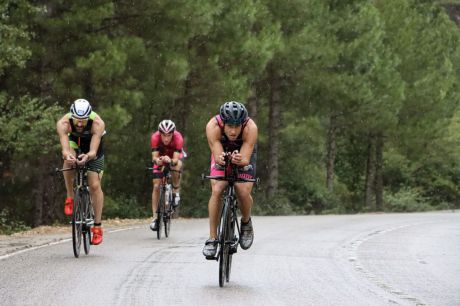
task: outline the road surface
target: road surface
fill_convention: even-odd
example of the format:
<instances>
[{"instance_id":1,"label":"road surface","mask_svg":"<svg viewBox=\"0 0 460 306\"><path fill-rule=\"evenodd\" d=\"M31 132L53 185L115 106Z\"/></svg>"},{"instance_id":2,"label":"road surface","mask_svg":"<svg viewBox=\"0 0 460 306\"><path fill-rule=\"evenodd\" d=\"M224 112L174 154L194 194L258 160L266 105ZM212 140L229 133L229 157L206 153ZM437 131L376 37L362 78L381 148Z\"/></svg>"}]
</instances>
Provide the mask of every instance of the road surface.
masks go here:
<instances>
[{"instance_id":1,"label":"road surface","mask_svg":"<svg viewBox=\"0 0 460 306\"><path fill-rule=\"evenodd\" d=\"M206 219L185 219L173 220L170 237L159 241L148 228L148 224L119 229L107 229L103 244L92 247L90 254L74 258L71 241L67 239L47 244L38 237L41 246L13 252L0 243L0 305L258 305L460 305L460 212L445 212L425 213L269 217L253 217L255 240L251 249L244 251L239 248L234 258L230 282L220 289L218 282L218 262L205 260L201 251L208 232ZM70 231L61 237L70 238Z\"/></svg>"}]
</instances>

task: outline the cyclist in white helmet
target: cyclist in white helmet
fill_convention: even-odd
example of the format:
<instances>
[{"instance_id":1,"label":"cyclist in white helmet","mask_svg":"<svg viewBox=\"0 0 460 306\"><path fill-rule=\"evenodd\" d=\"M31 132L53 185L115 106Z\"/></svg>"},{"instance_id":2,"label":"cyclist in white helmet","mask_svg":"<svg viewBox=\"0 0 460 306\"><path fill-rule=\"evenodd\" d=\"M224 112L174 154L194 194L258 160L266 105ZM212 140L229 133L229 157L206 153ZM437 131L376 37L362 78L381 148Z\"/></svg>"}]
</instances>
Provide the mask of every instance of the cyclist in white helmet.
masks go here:
<instances>
[{"instance_id":1,"label":"cyclist in white helmet","mask_svg":"<svg viewBox=\"0 0 460 306\"><path fill-rule=\"evenodd\" d=\"M105 123L98 114L93 111L89 102L84 99L76 99L70 107L70 112L63 116L57 123L57 132L59 136L62 149L62 157L64 161L64 168L69 168L76 164L82 165L87 164L89 168L88 175L88 182L95 213L95 222L92 228L93 235L91 243L97 245L101 243L103 238L103 233L101 225L101 221L103 204L103 193L101 187L101 181L104 164L103 136L105 133ZM66 215L71 216L73 211L73 185L74 171L64 171L64 176L67 193L67 197L65 201L64 212ZM81 154L76 156L76 149L80 149Z\"/></svg>"},{"instance_id":2,"label":"cyclist in white helmet","mask_svg":"<svg viewBox=\"0 0 460 306\"><path fill-rule=\"evenodd\" d=\"M153 220L150 225L151 230L156 231L158 228L158 223L156 219L156 213L158 205L161 179L163 175L161 168L164 164L170 164L170 170L176 170L171 172L172 178L174 204L175 208L179 206L180 198L180 176L183 165L183 160L186 156L183 150L183 145L184 141L181 133L177 131L174 122L170 120L163 120L160 123L156 132L151 135L151 144L153 168L152 210Z\"/></svg>"}]
</instances>

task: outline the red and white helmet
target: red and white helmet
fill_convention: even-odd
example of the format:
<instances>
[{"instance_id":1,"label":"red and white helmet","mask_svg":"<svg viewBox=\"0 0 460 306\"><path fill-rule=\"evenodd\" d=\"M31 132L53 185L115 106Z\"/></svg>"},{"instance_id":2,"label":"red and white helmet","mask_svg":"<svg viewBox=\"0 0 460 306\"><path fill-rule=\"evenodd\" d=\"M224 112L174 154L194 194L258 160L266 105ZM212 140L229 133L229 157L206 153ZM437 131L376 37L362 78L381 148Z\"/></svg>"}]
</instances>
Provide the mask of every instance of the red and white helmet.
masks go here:
<instances>
[{"instance_id":1,"label":"red and white helmet","mask_svg":"<svg viewBox=\"0 0 460 306\"><path fill-rule=\"evenodd\" d=\"M174 122L170 120L164 120L160 122L158 129L161 132L165 134L168 134L174 132L176 127L175 126Z\"/></svg>"}]
</instances>

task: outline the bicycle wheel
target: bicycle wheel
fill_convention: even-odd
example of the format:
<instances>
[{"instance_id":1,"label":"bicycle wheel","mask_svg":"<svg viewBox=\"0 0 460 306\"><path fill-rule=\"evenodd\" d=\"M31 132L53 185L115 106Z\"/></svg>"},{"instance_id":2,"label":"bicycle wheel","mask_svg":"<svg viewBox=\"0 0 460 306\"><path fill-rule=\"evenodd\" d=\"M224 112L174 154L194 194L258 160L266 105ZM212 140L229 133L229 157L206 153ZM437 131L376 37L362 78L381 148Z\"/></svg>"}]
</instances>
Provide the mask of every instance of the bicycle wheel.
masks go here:
<instances>
[{"instance_id":1,"label":"bicycle wheel","mask_svg":"<svg viewBox=\"0 0 460 306\"><path fill-rule=\"evenodd\" d=\"M157 221L158 225L157 232L157 239L161 239L162 228L164 211L165 211L165 197L163 187L161 187L160 192L160 196L158 205L157 210Z\"/></svg>"},{"instance_id":2,"label":"bicycle wheel","mask_svg":"<svg viewBox=\"0 0 460 306\"><path fill-rule=\"evenodd\" d=\"M171 224L171 217L172 213L171 209L171 205L170 204L165 214L164 215L164 219L165 233L165 237L169 237Z\"/></svg>"},{"instance_id":3,"label":"bicycle wheel","mask_svg":"<svg viewBox=\"0 0 460 306\"><path fill-rule=\"evenodd\" d=\"M226 276L228 259L229 255L229 247L228 240L229 242L228 233L228 226L229 204L229 199L225 197L224 204L222 210L220 223L219 242L220 247L219 250L219 287L223 287L227 278Z\"/></svg>"},{"instance_id":4,"label":"bicycle wheel","mask_svg":"<svg viewBox=\"0 0 460 306\"><path fill-rule=\"evenodd\" d=\"M233 246L235 243L237 246L237 240L235 234L235 226L236 218L234 215L235 212L230 210L230 214L228 216L228 236L230 239L231 243L229 246L229 251ZM229 252L226 268L226 280L228 283L230 279L232 260L233 252ZM235 248L237 247L236 245Z\"/></svg>"},{"instance_id":5,"label":"bicycle wheel","mask_svg":"<svg viewBox=\"0 0 460 306\"><path fill-rule=\"evenodd\" d=\"M83 234L83 242L85 254L88 255L90 251L91 241L91 228L94 223L94 209L93 209L89 193L88 191L87 191L83 193L84 197L84 199L83 203L85 203L84 216L83 216L85 223L84 221Z\"/></svg>"},{"instance_id":6,"label":"bicycle wheel","mask_svg":"<svg viewBox=\"0 0 460 306\"><path fill-rule=\"evenodd\" d=\"M82 223L83 219L82 204L82 192L78 189L75 194L75 197L72 218L72 237L73 247L74 257L79 258L82 239Z\"/></svg>"}]
</instances>

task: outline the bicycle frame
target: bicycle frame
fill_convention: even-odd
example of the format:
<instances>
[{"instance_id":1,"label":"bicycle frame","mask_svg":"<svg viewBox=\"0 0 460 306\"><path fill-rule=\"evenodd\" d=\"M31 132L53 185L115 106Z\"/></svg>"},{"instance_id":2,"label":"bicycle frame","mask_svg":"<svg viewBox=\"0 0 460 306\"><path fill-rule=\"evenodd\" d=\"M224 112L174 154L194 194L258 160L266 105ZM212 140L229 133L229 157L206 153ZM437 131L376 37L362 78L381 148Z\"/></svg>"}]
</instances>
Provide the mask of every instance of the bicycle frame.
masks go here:
<instances>
[{"instance_id":1,"label":"bicycle frame","mask_svg":"<svg viewBox=\"0 0 460 306\"><path fill-rule=\"evenodd\" d=\"M91 242L91 228L94 224L94 211L92 206L88 183L87 172L89 168L85 165L76 165L74 167L63 169L56 169L56 172L70 171L75 170L76 174L74 181L74 204L71 225L72 223L72 236L74 256L78 258L80 254L81 242L83 235L83 241L85 254L89 254Z\"/></svg>"},{"instance_id":2,"label":"bicycle frame","mask_svg":"<svg viewBox=\"0 0 460 306\"><path fill-rule=\"evenodd\" d=\"M172 192L172 179L171 172L177 170L171 170L169 164L165 164L161 169L163 173L160 183L160 192L158 200L158 204L156 213L158 222L157 239L161 239L161 234L163 222L165 227L165 236L168 237L170 232L171 221L171 217L174 212ZM153 167L148 167L147 170L153 170ZM166 194L166 192L169 188L170 193Z\"/></svg>"}]
</instances>

